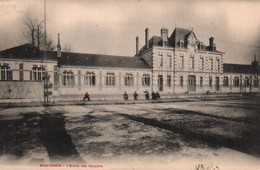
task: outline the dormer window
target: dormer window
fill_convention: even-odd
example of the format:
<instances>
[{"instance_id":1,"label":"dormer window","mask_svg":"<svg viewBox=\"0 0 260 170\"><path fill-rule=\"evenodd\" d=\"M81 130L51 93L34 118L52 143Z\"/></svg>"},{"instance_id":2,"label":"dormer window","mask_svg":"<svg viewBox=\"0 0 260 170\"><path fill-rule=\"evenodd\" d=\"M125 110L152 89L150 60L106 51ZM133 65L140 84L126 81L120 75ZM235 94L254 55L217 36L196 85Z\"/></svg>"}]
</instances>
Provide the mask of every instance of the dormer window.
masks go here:
<instances>
[{"instance_id":1,"label":"dormer window","mask_svg":"<svg viewBox=\"0 0 260 170\"><path fill-rule=\"evenodd\" d=\"M163 41L163 45L164 47L167 46L167 41Z\"/></svg>"},{"instance_id":2,"label":"dormer window","mask_svg":"<svg viewBox=\"0 0 260 170\"><path fill-rule=\"evenodd\" d=\"M200 50L204 50L204 43L202 42L200 42L198 46L199 51Z\"/></svg>"},{"instance_id":3,"label":"dormer window","mask_svg":"<svg viewBox=\"0 0 260 170\"><path fill-rule=\"evenodd\" d=\"M180 48L184 48L184 41L182 40L180 40L180 41L179 45L180 43Z\"/></svg>"},{"instance_id":4,"label":"dormer window","mask_svg":"<svg viewBox=\"0 0 260 170\"><path fill-rule=\"evenodd\" d=\"M213 46L212 51L216 51L216 44L213 44Z\"/></svg>"}]
</instances>

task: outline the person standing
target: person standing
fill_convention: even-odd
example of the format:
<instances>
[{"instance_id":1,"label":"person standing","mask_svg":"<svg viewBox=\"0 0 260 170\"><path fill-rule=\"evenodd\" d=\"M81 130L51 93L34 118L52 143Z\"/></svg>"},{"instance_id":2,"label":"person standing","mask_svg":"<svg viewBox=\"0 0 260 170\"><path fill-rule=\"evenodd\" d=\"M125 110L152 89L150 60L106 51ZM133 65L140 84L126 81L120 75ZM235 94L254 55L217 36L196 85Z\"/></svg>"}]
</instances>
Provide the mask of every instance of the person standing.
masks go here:
<instances>
[{"instance_id":1,"label":"person standing","mask_svg":"<svg viewBox=\"0 0 260 170\"><path fill-rule=\"evenodd\" d=\"M84 97L83 100L84 102L86 98L87 99L89 100L87 101L90 101L90 97L88 93L89 92L86 92Z\"/></svg>"},{"instance_id":2,"label":"person standing","mask_svg":"<svg viewBox=\"0 0 260 170\"><path fill-rule=\"evenodd\" d=\"M123 96L124 100L127 101L128 99L128 94L126 92L126 90Z\"/></svg>"},{"instance_id":3,"label":"person standing","mask_svg":"<svg viewBox=\"0 0 260 170\"><path fill-rule=\"evenodd\" d=\"M138 100L138 94L135 90L134 95L134 100Z\"/></svg>"},{"instance_id":4,"label":"person standing","mask_svg":"<svg viewBox=\"0 0 260 170\"><path fill-rule=\"evenodd\" d=\"M149 93L147 89L145 92L144 90L146 100L149 100Z\"/></svg>"}]
</instances>

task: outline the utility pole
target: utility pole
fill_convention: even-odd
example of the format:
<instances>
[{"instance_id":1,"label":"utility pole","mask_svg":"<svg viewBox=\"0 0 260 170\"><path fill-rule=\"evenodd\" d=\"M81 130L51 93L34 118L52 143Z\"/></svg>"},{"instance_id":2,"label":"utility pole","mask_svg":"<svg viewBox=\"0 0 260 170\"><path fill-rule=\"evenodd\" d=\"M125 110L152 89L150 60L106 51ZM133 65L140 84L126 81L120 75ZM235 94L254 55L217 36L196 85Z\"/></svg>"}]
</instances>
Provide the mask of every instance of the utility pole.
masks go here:
<instances>
[{"instance_id":1,"label":"utility pole","mask_svg":"<svg viewBox=\"0 0 260 170\"><path fill-rule=\"evenodd\" d=\"M47 70L47 40L46 25L46 0L44 0L44 56L43 60L44 66L44 103L48 103L48 84L49 78Z\"/></svg>"}]
</instances>

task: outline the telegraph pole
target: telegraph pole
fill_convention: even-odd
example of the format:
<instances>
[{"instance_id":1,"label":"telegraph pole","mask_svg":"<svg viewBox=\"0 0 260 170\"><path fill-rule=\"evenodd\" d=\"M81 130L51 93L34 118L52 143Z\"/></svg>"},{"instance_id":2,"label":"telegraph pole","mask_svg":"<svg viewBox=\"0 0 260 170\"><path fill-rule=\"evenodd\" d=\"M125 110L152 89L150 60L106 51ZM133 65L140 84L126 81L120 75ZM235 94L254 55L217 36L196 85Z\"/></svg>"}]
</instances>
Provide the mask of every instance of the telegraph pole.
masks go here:
<instances>
[{"instance_id":1,"label":"telegraph pole","mask_svg":"<svg viewBox=\"0 0 260 170\"><path fill-rule=\"evenodd\" d=\"M49 79L47 69L47 40L46 25L46 0L44 0L44 56L43 60L44 66L44 103L48 103L48 81Z\"/></svg>"}]
</instances>

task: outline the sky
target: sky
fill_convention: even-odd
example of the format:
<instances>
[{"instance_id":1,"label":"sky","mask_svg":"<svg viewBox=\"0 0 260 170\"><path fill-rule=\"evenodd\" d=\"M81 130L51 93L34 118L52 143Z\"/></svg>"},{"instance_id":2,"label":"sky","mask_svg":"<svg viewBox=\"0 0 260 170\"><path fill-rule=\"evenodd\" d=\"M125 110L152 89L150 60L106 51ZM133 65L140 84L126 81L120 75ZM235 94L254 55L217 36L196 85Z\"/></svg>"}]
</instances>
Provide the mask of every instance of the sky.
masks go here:
<instances>
[{"instance_id":1,"label":"sky","mask_svg":"<svg viewBox=\"0 0 260 170\"><path fill-rule=\"evenodd\" d=\"M135 52L135 44L136 36L139 36L140 43L139 49L144 45L145 33L145 28L149 28L149 36L160 35L160 29L163 27L169 29L169 36L171 35L175 27L189 29L193 28L197 38L208 46L210 36L215 37L215 42L219 51L225 52L224 59L224 63L249 64L253 59L254 53L260 60L260 1L226 0L215 1L211 0L206 1L190 0L175 1L171 0L101 0L46 0L47 5L46 9L47 17L47 31L48 37L52 38L57 45L57 33L60 33L61 45L64 46L69 44L74 52L129 56L134 56ZM44 18L44 0L0 0L0 50L10 48L24 43L22 31L24 26L23 21L24 16L28 14L36 18L41 22Z\"/></svg>"}]
</instances>

